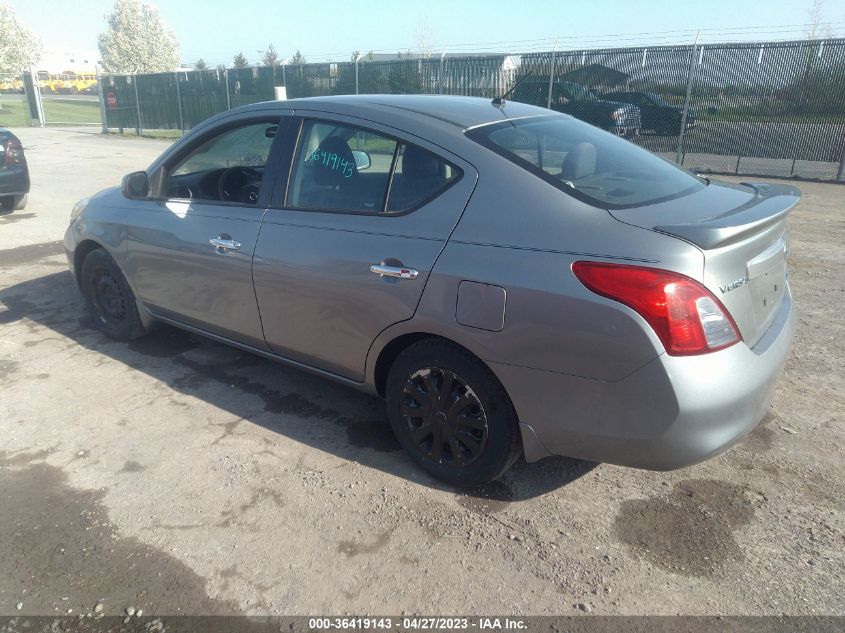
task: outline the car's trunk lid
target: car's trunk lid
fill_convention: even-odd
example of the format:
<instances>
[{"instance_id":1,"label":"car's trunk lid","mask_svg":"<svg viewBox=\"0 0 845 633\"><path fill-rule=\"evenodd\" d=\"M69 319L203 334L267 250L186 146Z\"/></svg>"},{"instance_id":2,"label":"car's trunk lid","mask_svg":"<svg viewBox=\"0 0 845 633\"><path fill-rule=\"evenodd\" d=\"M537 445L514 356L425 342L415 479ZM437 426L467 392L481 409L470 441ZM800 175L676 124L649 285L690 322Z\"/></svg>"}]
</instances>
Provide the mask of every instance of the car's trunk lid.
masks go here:
<instances>
[{"instance_id":1,"label":"car's trunk lid","mask_svg":"<svg viewBox=\"0 0 845 633\"><path fill-rule=\"evenodd\" d=\"M618 220L680 238L700 248L704 253L703 283L725 306L735 321L745 342L750 346L755 345L771 323L785 295L786 287L788 241L785 216L800 201L800 192L793 186L756 183L733 184L714 182L694 194L649 206L610 211Z\"/></svg>"}]
</instances>

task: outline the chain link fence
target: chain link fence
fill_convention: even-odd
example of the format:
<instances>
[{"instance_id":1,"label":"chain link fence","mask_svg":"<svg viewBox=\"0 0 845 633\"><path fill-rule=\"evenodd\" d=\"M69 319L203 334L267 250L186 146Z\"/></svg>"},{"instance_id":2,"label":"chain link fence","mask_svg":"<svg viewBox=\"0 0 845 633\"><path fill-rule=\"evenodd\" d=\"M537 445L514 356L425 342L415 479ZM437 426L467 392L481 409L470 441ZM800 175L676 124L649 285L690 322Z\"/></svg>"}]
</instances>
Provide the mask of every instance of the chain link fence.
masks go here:
<instances>
[{"instance_id":1,"label":"chain link fence","mask_svg":"<svg viewBox=\"0 0 845 633\"><path fill-rule=\"evenodd\" d=\"M702 172L730 173L845 180L845 39L626 48L467 57L409 57L379 62L364 57L357 62L327 63L196 71L132 76L101 76L100 85L103 129L145 133L167 131L181 133L212 115L243 104L275 99L282 87L287 98L347 94L438 94L495 97L513 89L510 99L569 113L601 127L625 133L632 141L683 165Z\"/></svg>"}]
</instances>

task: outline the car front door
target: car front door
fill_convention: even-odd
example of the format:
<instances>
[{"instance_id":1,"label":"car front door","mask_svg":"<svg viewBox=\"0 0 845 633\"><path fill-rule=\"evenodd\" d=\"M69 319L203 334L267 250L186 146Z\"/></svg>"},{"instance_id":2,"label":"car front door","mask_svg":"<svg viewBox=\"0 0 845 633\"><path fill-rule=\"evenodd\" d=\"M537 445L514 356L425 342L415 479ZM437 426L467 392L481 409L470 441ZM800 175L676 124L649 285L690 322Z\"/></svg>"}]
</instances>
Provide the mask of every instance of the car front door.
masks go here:
<instances>
[{"instance_id":1,"label":"car front door","mask_svg":"<svg viewBox=\"0 0 845 633\"><path fill-rule=\"evenodd\" d=\"M279 126L279 116L244 120L211 130L163 165L161 174L155 175L153 196L128 224L126 270L139 299L156 315L243 343L266 349L251 277L252 258L262 219L273 185L272 150Z\"/></svg>"},{"instance_id":2,"label":"car front door","mask_svg":"<svg viewBox=\"0 0 845 633\"><path fill-rule=\"evenodd\" d=\"M288 146L291 165L289 181L279 194L278 207L267 210L255 252L253 276L267 343L276 354L358 381L363 380L366 355L375 337L389 325L412 318L430 272L460 216L476 183L476 172L469 164L422 141L407 142L378 129L358 127L356 119L337 117L331 119L303 118L294 123L299 141Z\"/></svg>"}]
</instances>

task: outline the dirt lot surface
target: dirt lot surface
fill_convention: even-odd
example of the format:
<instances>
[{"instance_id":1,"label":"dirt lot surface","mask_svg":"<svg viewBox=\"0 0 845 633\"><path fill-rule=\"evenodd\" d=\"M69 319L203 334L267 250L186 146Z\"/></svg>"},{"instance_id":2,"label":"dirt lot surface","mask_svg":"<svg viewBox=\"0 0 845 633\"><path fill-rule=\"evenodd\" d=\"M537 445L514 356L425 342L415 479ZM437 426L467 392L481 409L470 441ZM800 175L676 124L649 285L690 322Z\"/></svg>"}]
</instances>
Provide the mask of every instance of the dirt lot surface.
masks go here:
<instances>
[{"instance_id":1,"label":"dirt lot surface","mask_svg":"<svg viewBox=\"0 0 845 633\"><path fill-rule=\"evenodd\" d=\"M117 614L128 606L157 614L487 613L508 614L844 614L845 592L845 186L803 183L804 203L792 217L791 279L800 321L794 350L767 418L743 443L707 463L671 473L653 473L559 458L516 467L502 482L468 494L440 485L414 467L391 436L380 401L326 381L167 327L130 345L110 341L91 327L59 244L74 201L149 163L166 144L63 131L22 129L34 184L28 209L0 216L0 488L0 615L90 613L100 600L104 614Z\"/></svg>"}]
</instances>

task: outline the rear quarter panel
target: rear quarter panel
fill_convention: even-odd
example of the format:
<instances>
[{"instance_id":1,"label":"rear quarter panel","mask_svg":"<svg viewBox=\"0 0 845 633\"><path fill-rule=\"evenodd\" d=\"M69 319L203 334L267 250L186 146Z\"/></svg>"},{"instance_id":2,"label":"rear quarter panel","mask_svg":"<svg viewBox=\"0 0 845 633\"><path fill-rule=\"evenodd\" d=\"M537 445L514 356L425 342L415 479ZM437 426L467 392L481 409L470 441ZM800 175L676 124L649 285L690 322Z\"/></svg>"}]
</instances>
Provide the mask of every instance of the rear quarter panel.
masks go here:
<instances>
[{"instance_id":1,"label":"rear quarter panel","mask_svg":"<svg viewBox=\"0 0 845 633\"><path fill-rule=\"evenodd\" d=\"M700 250L678 239L621 223L605 211L580 202L490 151L472 158L479 171L479 181L462 218L436 264L414 319L385 331L376 342L370 357L376 359L378 350L398 334L414 331L430 332L456 340L484 360L603 380L621 380L662 353L662 347L650 327L632 309L589 292L571 272L571 263L580 260L612 261L674 270L700 280L704 261ZM458 324L455 313L458 287L463 280L497 285L506 291L504 327L499 333Z\"/></svg>"}]
</instances>

